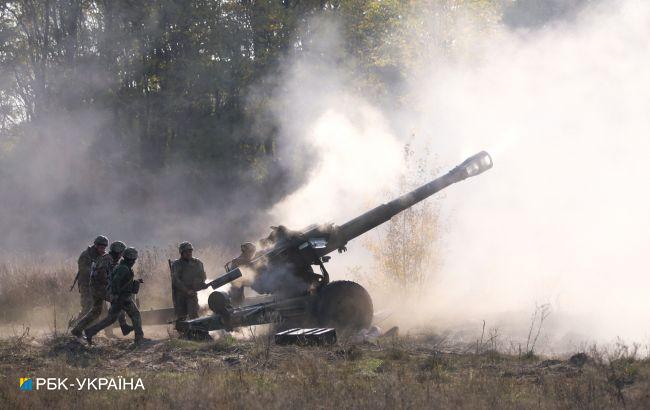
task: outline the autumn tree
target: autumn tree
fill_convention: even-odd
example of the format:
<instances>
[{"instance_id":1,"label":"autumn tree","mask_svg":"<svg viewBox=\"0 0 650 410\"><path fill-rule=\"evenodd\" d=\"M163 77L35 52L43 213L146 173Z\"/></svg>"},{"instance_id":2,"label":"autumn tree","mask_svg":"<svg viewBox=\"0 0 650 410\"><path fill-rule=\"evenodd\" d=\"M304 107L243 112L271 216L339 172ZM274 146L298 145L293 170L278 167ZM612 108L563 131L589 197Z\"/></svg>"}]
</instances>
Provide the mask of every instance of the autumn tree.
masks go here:
<instances>
[{"instance_id":1,"label":"autumn tree","mask_svg":"<svg viewBox=\"0 0 650 410\"><path fill-rule=\"evenodd\" d=\"M383 290L398 291L402 294L417 294L434 276L440 264L439 247L439 240L441 236L441 227L439 217L439 208L434 200L429 199L405 210L394 217L363 242L373 256L374 263L371 281L365 281L377 285ZM431 180L430 168L425 158L418 158L409 144L404 147L404 156L406 167L398 182L395 192L391 193L392 198L410 191Z\"/></svg>"}]
</instances>

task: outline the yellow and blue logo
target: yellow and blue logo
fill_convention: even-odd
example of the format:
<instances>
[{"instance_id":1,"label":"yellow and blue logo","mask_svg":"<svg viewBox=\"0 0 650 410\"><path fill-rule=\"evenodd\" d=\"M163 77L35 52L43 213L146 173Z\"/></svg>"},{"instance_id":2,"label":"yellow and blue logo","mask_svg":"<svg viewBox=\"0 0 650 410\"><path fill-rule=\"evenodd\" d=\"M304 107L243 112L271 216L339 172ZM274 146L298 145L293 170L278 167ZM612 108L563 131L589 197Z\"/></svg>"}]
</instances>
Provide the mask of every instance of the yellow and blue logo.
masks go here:
<instances>
[{"instance_id":1,"label":"yellow and blue logo","mask_svg":"<svg viewBox=\"0 0 650 410\"><path fill-rule=\"evenodd\" d=\"M31 378L20 378L19 382L20 390L23 391L32 391L33 389L33 382Z\"/></svg>"}]
</instances>

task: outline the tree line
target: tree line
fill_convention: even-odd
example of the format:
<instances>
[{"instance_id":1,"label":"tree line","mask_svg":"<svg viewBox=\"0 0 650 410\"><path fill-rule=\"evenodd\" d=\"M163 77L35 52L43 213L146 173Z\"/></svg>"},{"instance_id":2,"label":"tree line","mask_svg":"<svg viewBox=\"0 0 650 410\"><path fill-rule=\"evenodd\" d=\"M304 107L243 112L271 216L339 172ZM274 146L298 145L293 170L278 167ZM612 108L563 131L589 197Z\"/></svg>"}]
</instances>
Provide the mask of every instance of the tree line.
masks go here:
<instances>
[{"instance_id":1,"label":"tree line","mask_svg":"<svg viewBox=\"0 0 650 410\"><path fill-rule=\"evenodd\" d=\"M0 211L26 210L25 204L34 204L33 213L56 211L64 217L58 229L81 224L73 215L95 209L105 181L119 179L124 188L110 191L111 200L132 206L146 206L154 200L167 210L196 209L200 204L227 208L229 195L242 189L263 210L304 182L287 176L294 168L293 159L280 156L277 149L279 130L271 112L277 102L273 97L283 62L309 52L317 16L339 20L346 54L351 57L355 86L366 95L400 101L393 84L398 83L409 60L426 43L440 38L406 36L415 24L412 11L417 3L452 13L462 5L488 10L497 9L496 1L480 0L279 0L21 0L0 2L0 189L13 194ZM26 217L20 224L20 231L38 231L37 223ZM233 214L235 226L251 215ZM173 176L162 180L156 177L174 168ZM176 187L169 196L168 184ZM82 231L91 229L85 220ZM70 228L68 236L79 230Z\"/></svg>"}]
</instances>

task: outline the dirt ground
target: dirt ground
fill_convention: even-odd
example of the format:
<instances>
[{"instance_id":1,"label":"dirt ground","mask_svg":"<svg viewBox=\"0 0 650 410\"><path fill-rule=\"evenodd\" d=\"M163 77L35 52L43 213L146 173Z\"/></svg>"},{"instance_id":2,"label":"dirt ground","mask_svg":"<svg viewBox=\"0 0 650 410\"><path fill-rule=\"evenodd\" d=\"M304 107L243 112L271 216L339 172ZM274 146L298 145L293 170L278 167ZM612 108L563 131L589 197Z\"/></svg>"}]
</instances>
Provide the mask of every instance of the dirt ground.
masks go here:
<instances>
[{"instance_id":1,"label":"dirt ground","mask_svg":"<svg viewBox=\"0 0 650 410\"><path fill-rule=\"evenodd\" d=\"M32 336L25 334L0 340L0 408L188 408L548 408L650 408L650 361L637 359L626 349L606 354L595 350L562 358L508 355L478 347L450 346L434 334L415 337L385 337L371 343L353 344L339 341L335 346L319 347L277 346L269 336L251 336L243 340L227 336L211 342L192 342L167 336L152 340L139 347L134 347L130 339L97 337L95 345L90 347L69 336ZM141 378L145 389L129 390L57 390L19 391L20 377L43 378Z\"/></svg>"}]
</instances>

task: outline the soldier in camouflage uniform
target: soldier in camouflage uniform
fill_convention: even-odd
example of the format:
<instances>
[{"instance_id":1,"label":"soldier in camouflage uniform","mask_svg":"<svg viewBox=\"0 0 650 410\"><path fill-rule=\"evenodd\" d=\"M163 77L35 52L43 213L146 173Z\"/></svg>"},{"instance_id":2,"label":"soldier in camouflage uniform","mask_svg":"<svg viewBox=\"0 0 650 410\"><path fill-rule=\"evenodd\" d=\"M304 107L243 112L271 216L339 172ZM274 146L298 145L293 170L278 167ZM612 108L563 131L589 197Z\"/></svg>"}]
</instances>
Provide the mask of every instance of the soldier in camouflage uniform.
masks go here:
<instances>
[{"instance_id":1,"label":"soldier in camouflage uniform","mask_svg":"<svg viewBox=\"0 0 650 410\"><path fill-rule=\"evenodd\" d=\"M241 255L231 261L226 265L226 269L229 271L238 267L249 266L254 257L256 252L255 244L248 242L241 244ZM244 287L242 281L236 281L240 283L232 283L229 292L229 296L233 305L240 305L244 299Z\"/></svg>"},{"instance_id":2,"label":"soldier in camouflage uniform","mask_svg":"<svg viewBox=\"0 0 650 410\"><path fill-rule=\"evenodd\" d=\"M80 300L81 310L75 320L78 320L86 314L92 308L93 304L90 286L90 275L93 264L96 264L99 258L104 255L109 242L107 237L100 235L94 241L93 245L82 252L78 259L78 272L75 280L77 283L80 295Z\"/></svg>"},{"instance_id":3,"label":"soldier in camouflage uniform","mask_svg":"<svg viewBox=\"0 0 650 410\"><path fill-rule=\"evenodd\" d=\"M193 257L193 248L190 242L184 242L179 245L180 258L171 263L172 287L172 294L177 322L184 320L197 318L199 309L197 291L207 288L205 283L206 275L203 265L201 261Z\"/></svg>"},{"instance_id":4,"label":"soldier in camouflage uniform","mask_svg":"<svg viewBox=\"0 0 650 410\"><path fill-rule=\"evenodd\" d=\"M99 318L102 312L105 301L110 301L110 295L108 291L108 287L110 276L127 246L121 241L112 242L109 248L109 253L102 256L96 263L95 267L90 276L90 288L92 299L92 307L77 323L71 332L75 337L80 337L84 329ZM126 323L124 312L120 312L118 318L123 335L129 334L134 329Z\"/></svg>"},{"instance_id":5,"label":"soldier in camouflage uniform","mask_svg":"<svg viewBox=\"0 0 650 410\"><path fill-rule=\"evenodd\" d=\"M133 324L135 336L135 343L140 344L144 339L139 310L133 300L132 295L137 292L139 285L138 281L134 281L134 273L132 268L136 261L138 254L136 249L132 248L127 248L123 254L123 258L115 268L111 274L109 287L111 296L111 305L107 317L96 324L85 329L84 333L88 344L92 344L92 337L100 331L114 323L118 318L120 313L123 311L129 316Z\"/></svg>"}]
</instances>

